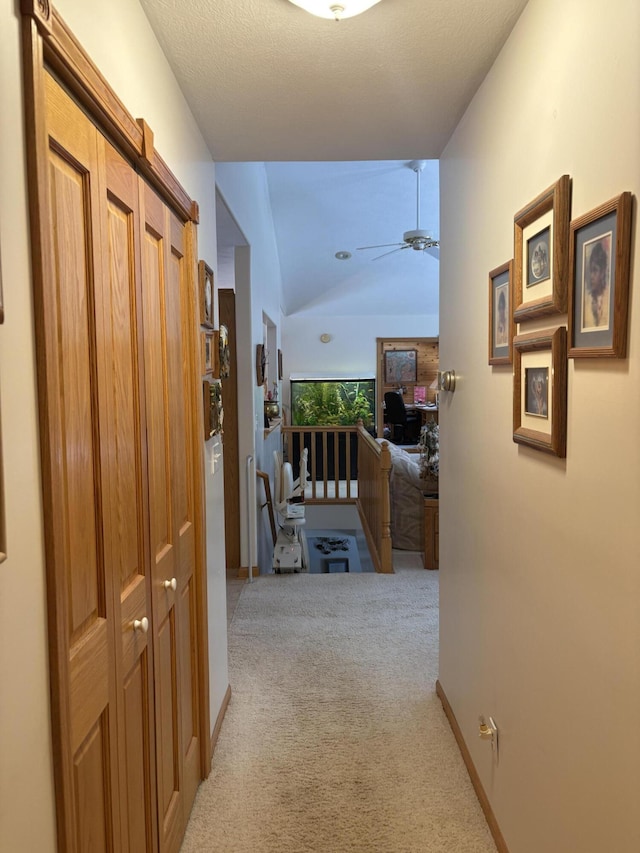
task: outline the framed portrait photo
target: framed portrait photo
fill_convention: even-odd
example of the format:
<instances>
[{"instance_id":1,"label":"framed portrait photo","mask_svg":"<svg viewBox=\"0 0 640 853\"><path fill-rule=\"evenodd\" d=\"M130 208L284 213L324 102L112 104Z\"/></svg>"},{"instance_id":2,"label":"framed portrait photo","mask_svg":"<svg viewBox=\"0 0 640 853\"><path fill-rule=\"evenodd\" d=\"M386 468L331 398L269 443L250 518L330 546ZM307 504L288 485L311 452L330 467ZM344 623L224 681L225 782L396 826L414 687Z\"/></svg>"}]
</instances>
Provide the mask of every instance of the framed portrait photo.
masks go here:
<instances>
[{"instance_id":1,"label":"framed portrait photo","mask_svg":"<svg viewBox=\"0 0 640 853\"><path fill-rule=\"evenodd\" d=\"M516 336L513 342L514 379L513 414L513 441L563 458L566 456L567 406L567 383L566 330L563 326L552 329L529 333Z\"/></svg>"},{"instance_id":2,"label":"framed portrait photo","mask_svg":"<svg viewBox=\"0 0 640 853\"><path fill-rule=\"evenodd\" d=\"M626 191L572 222L570 232L570 259L571 281L568 315L569 357L603 357L622 358L626 356L630 270L632 202L632 193Z\"/></svg>"},{"instance_id":3,"label":"framed portrait photo","mask_svg":"<svg viewBox=\"0 0 640 853\"><path fill-rule=\"evenodd\" d=\"M417 350L389 350L384 352L384 376L385 384L401 384L405 382L417 382Z\"/></svg>"},{"instance_id":4,"label":"framed portrait photo","mask_svg":"<svg viewBox=\"0 0 640 853\"><path fill-rule=\"evenodd\" d=\"M213 351L213 332L201 332L201 344L202 372L203 374L212 375L214 370Z\"/></svg>"},{"instance_id":5,"label":"framed portrait photo","mask_svg":"<svg viewBox=\"0 0 640 853\"><path fill-rule=\"evenodd\" d=\"M569 261L570 198L571 188L570 176L564 175L557 181L516 214L514 218L514 318L516 322L553 313L562 313L566 310Z\"/></svg>"},{"instance_id":6,"label":"framed portrait photo","mask_svg":"<svg viewBox=\"0 0 640 853\"><path fill-rule=\"evenodd\" d=\"M198 264L199 292L200 320L200 325L213 329L214 311L214 277L213 270L207 265L205 261L200 260Z\"/></svg>"},{"instance_id":7,"label":"framed portrait photo","mask_svg":"<svg viewBox=\"0 0 640 853\"><path fill-rule=\"evenodd\" d=\"M489 274L489 353L488 364L493 365L506 365L512 363L512 344L515 328L512 309L513 264L511 260L492 270Z\"/></svg>"}]
</instances>

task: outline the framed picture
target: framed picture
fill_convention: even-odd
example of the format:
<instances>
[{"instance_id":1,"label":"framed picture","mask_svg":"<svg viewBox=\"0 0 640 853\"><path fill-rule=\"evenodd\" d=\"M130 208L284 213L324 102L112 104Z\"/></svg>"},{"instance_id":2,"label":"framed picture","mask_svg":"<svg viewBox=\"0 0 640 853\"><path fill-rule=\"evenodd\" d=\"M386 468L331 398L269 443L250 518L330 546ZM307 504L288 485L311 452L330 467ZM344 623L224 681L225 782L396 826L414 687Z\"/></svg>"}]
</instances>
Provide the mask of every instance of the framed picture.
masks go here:
<instances>
[{"instance_id":1,"label":"framed picture","mask_svg":"<svg viewBox=\"0 0 640 853\"><path fill-rule=\"evenodd\" d=\"M631 245L632 193L625 192L570 223L570 259L571 281L568 315L569 357L603 357L622 358L626 357Z\"/></svg>"},{"instance_id":2,"label":"framed picture","mask_svg":"<svg viewBox=\"0 0 640 853\"><path fill-rule=\"evenodd\" d=\"M202 374L212 374L214 369L213 356L213 332L201 332L202 350Z\"/></svg>"},{"instance_id":3,"label":"framed picture","mask_svg":"<svg viewBox=\"0 0 640 853\"><path fill-rule=\"evenodd\" d=\"M214 306L213 302L214 294L214 277L213 270L207 265L205 261L200 260L198 264L199 292L200 314L200 325L213 328L214 312Z\"/></svg>"},{"instance_id":4,"label":"framed picture","mask_svg":"<svg viewBox=\"0 0 640 853\"><path fill-rule=\"evenodd\" d=\"M417 350L389 350L384 352L384 370L385 384L400 384L406 382L416 382L417 378Z\"/></svg>"},{"instance_id":5,"label":"framed picture","mask_svg":"<svg viewBox=\"0 0 640 853\"><path fill-rule=\"evenodd\" d=\"M489 273L489 353L488 364L493 365L507 365L512 363L512 343L515 330L512 309L513 264L510 260Z\"/></svg>"},{"instance_id":6,"label":"framed picture","mask_svg":"<svg viewBox=\"0 0 640 853\"><path fill-rule=\"evenodd\" d=\"M549 314L566 312L569 265L569 244L571 183L569 175L564 175L514 216L514 304L513 315L516 322Z\"/></svg>"},{"instance_id":7,"label":"framed picture","mask_svg":"<svg viewBox=\"0 0 640 853\"><path fill-rule=\"evenodd\" d=\"M219 354L220 350L219 343L219 331L215 329L212 333L211 350L211 364L212 362L211 373L214 379L220 379L220 359Z\"/></svg>"},{"instance_id":8,"label":"framed picture","mask_svg":"<svg viewBox=\"0 0 640 853\"><path fill-rule=\"evenodd\" d=\"M283 380L283 357L282 350L278 349L278 380Z\"/></svg>"},{"instance_id":9,"label":"framed picture","mask_svg":"<svg viewBox=\"0 0 640 853\"><path fill-rule=\"evenodd\" d=\"M221 386L216 382L211 382L208 380L203 380L203 403L204 425L204 439L207 441L217 434L222 432L223 418L222 393Z\"/></svg>"},{"instance_id":10,"label":"framed picture","mask_svg":"<svg viewBox=\"0 0 640 853\"><path fill-rule=\"evenodd\" d=\"M258 386L264 385L266 378L267 352L264 344L258 344L256 347L256 381Z\"/></svg>"},{"instance_id":11,"label":"framed picture","mask_svg":"<svg viewBox=\"0 0 640 853\"><path fill-rule=\"evenodd\" d=\"M513 441L564 458L566 454L567 408L567 381L566 330L563 326L516 336L513 341L514 379L513 418Z\"/></svg>"},{"instance_id":12,"label":"framed picture","mask_svg":"<svg viewBox=\"0 0 640 853\"><path fill-rule=\"evenodd\" d=\"M223 324L220 324L218 341L219 353L219 375L220 379L227 379L230 375L230 355L229 334L227 326Z\"/></svg>"}]
</instances>

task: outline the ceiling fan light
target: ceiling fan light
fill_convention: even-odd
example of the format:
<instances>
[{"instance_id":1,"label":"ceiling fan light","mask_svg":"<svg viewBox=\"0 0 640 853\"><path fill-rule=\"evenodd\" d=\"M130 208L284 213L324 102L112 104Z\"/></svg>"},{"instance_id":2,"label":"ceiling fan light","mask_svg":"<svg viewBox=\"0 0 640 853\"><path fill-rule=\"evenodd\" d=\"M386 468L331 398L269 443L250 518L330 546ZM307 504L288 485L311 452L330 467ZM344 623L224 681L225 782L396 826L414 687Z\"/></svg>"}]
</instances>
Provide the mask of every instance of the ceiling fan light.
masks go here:
<instances>
[{"instance_id":1,"label":"ceiling fan light","mask_svg":"<svg viewBox=\"0 0 640 853\"><path fill-rule=\"evenodd\" d=\"M340 0L340 2L335 2L335 0L289 0L295 5L316 16L331 20L339 20L355 16L364 12L376 4L381 0Z\"/></svg>"}]
</instances>

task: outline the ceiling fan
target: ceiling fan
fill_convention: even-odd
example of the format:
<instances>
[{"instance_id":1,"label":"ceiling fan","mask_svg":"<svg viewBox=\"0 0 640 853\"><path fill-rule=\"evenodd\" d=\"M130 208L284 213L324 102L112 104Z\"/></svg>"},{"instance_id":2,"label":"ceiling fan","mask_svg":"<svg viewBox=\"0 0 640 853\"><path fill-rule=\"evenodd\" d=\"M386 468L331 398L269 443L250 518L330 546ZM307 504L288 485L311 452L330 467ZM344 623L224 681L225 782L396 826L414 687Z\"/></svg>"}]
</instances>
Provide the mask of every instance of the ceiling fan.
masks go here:
<instances>
[{"instance_id":1,"label":"ceiling fan","mask_svg":"<svg viewBox=\"0 0 640 853\"><path fill-rule=\"evenodd\" d=\"M417 199L416 210L417 218L416 229L408 231L403 234L403 242L360 247L356 247L360 250L379 248L396 247L389 252L383 253L372 260L376 260L399 251L410 248L416 251L426 251L434 257L439 258L439 241L434 239L427 231L420 229L420 175L427 163L423 160L414 160L407 165L417 174Z\"/></svg>"}]
</instances>

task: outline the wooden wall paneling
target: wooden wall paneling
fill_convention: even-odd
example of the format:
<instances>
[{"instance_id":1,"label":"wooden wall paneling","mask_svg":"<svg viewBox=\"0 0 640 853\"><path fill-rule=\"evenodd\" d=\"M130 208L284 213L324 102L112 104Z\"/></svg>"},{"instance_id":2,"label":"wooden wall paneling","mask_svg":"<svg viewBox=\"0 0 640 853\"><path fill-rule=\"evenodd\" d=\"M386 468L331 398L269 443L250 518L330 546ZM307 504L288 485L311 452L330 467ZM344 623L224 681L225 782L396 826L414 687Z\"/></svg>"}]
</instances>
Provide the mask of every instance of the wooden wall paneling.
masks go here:
<instances>
[{"instance_id":1,"label":"wooden wall paneling","mask_svg":"<svg viewBox=\"0 0 640 853\"><path fill-rule=\"evenodd\" d=\"M224 489L226 569L234 574L240 567L241 561L240 530L240 482L239 459L237 366L235 292L229 289L218 289L219 321L227 327L229 334L230 376L221 380L224 410Z\"/></svg>"},{"instance_id":2,"label":"wooden wall paneling","mask_svg":"<svg viewBox=\"0 0 640 853\"><path fill-rule=\"evenodd\" d=\"M382 416L384 396L385 392L397 390L397 383L388 385L385 381L385 352L396 350L417 350L417 370L416 381L403 383L406 388L405 403L413 403L413 390L415 385L426 387L426 401L434 402L436 392L429 387L437 376L439 368L439 338L377 338L377 366L376 403L378 416L376 420L378 437L382 437L384 425Z\"/></svg>"},{"instance_id":3,"label":"wooden wall paneling","mask_svg":"<svg viewBox=\"0 0 640 853\"><path fill-rule=\"evenodd\" d=\"M117 692L115 672L115 620L111 590L110 542L103 537L102 521L109 499L108 460L98 424L104 403L100 396L100 383L103 377L104 329L101 302L106 283L100 261L104 250L98 214L101 205L97 131L49 75L45 84L49 146L49 211L53 257L48 314L45 321L47 342L58 339L51 356L57 404L49 397L52 480L47 486L47 507L56 518L56 534L62 538L60 559L54 567L55 594L59 600L57 612L66 611L67 620L61 633L57 624L55 641L60 657L66 657L56 687L67 696L65 732L59 732L74 768L65 789L75 824L67 826L67 849L112 849L120 834L117 786Z\"/></svg>"}]
</instances>

